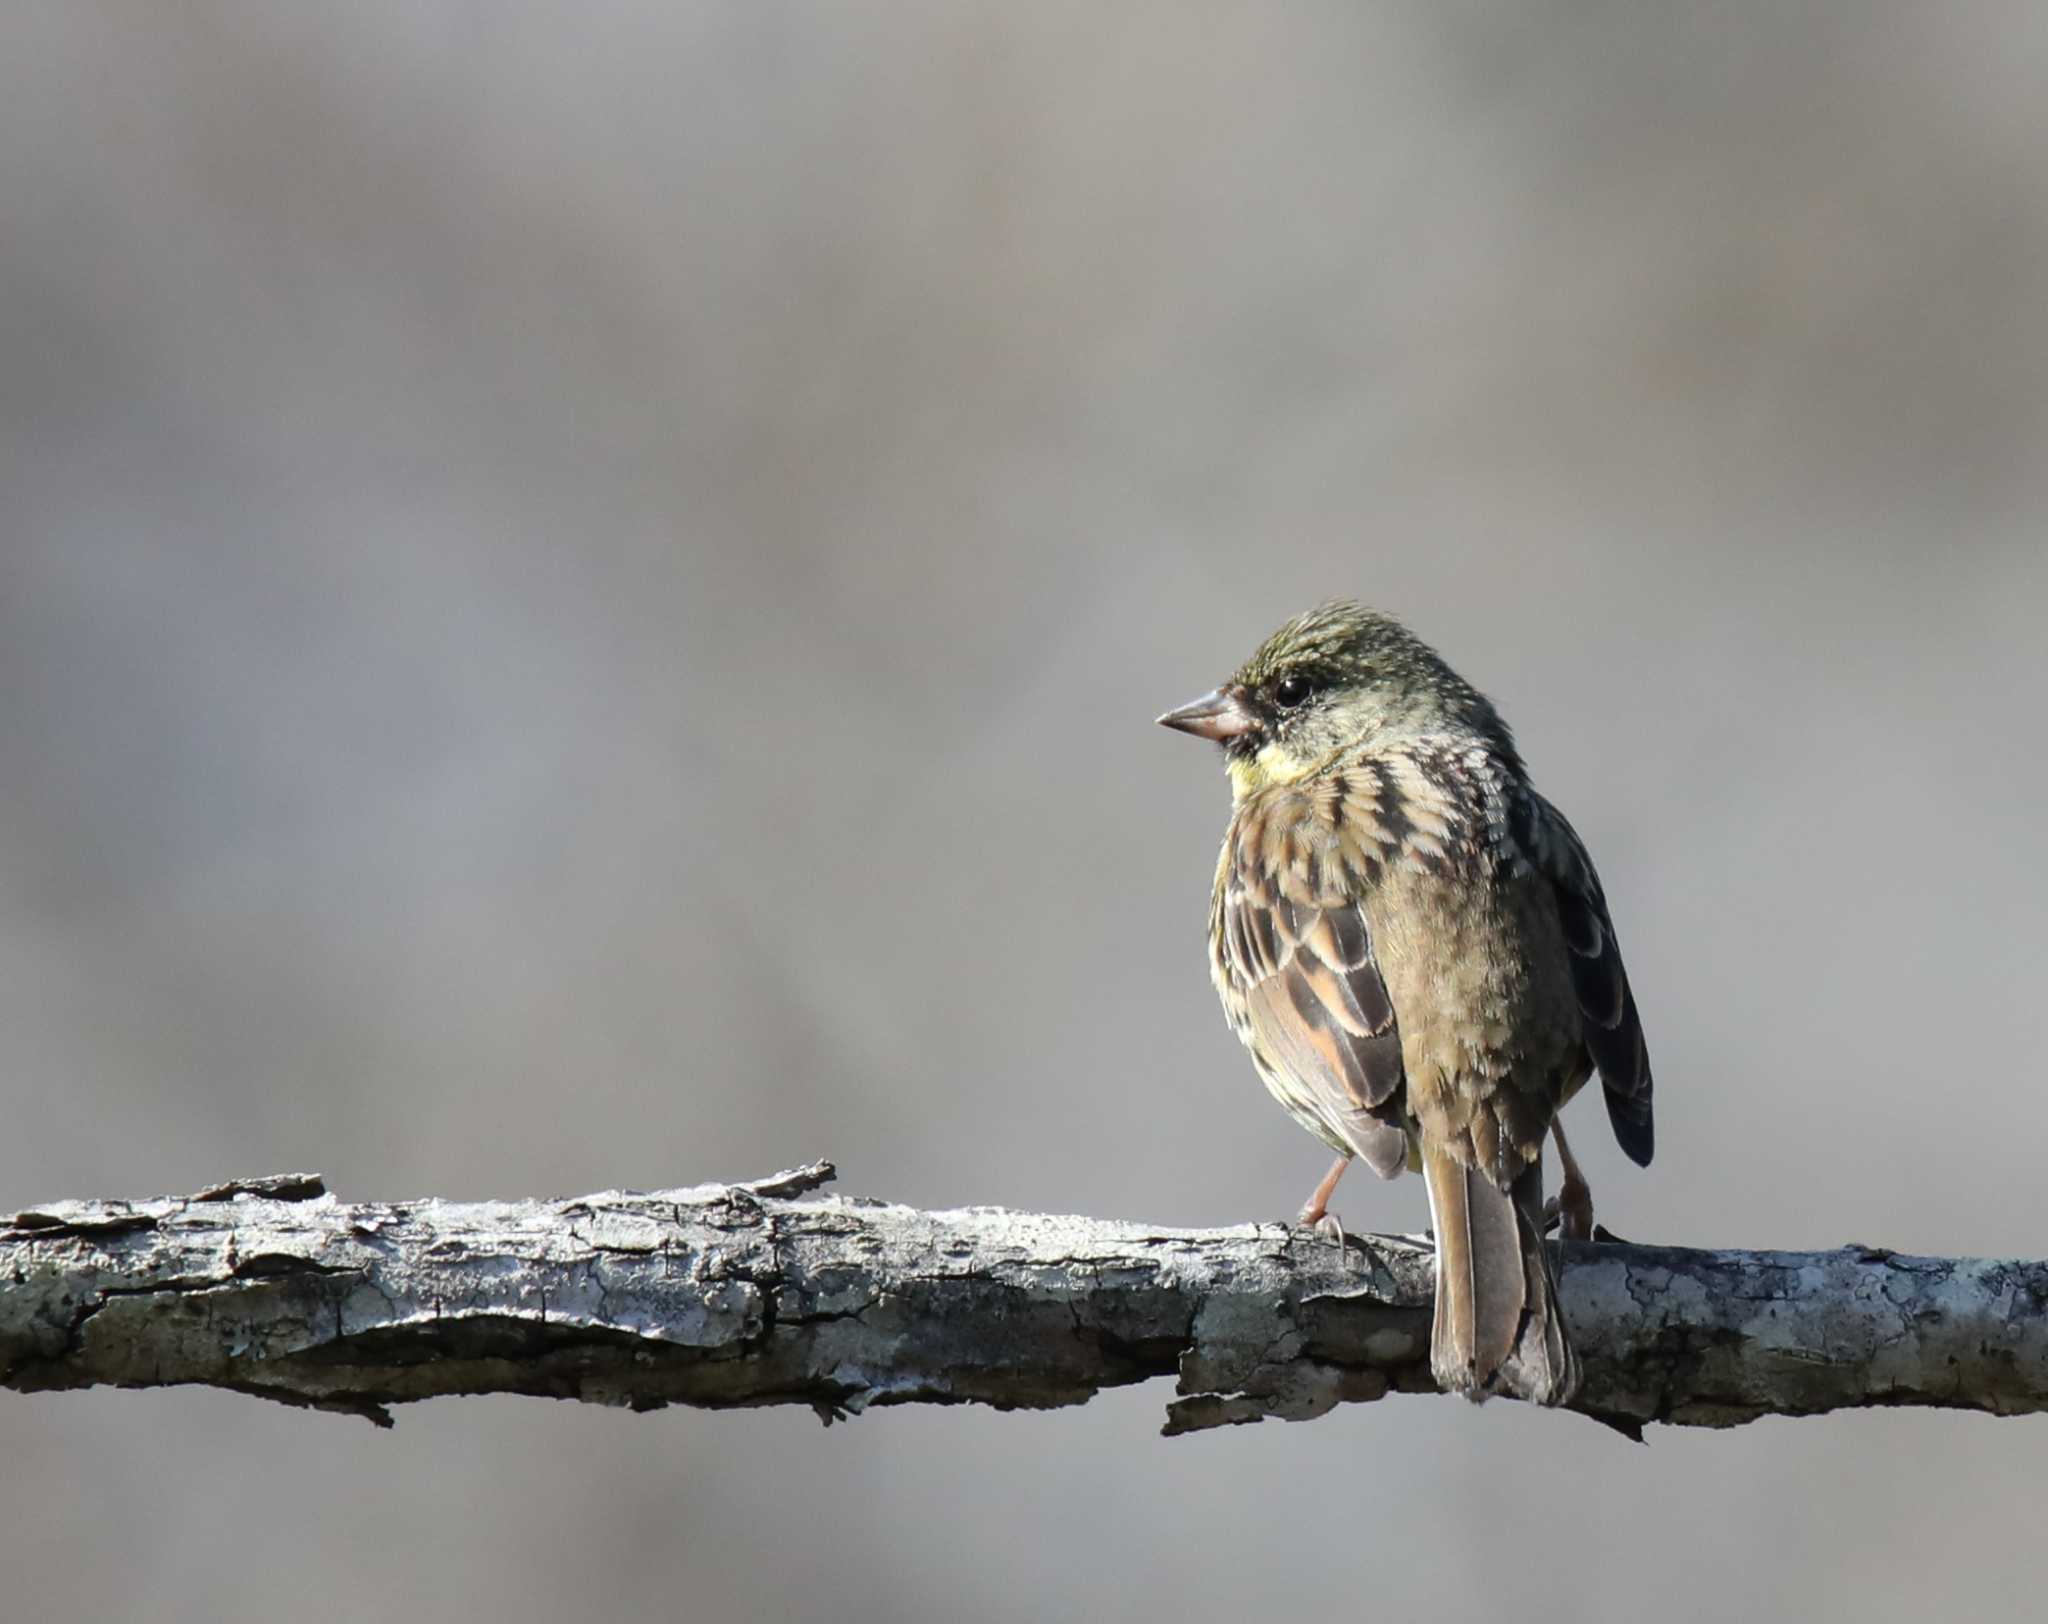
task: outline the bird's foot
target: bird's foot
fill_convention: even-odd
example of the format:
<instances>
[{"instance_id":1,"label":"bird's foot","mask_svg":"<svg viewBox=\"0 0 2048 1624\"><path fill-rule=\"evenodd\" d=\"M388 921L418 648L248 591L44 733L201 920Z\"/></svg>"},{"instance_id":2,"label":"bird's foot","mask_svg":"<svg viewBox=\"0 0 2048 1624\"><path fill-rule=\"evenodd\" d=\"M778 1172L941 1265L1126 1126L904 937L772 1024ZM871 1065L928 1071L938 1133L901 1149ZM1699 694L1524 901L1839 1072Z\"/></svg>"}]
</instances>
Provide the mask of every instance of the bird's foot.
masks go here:
<instances>
[{"instance_id":1,"label":"bird's foot","mask_svg":"<svg viewBox=\"0 0 2048 1624\"><path fill-rule=\"evenodd\" d=\"M1561 1239L1588 1239L1599 1244L1628 1245L1633 1244L1600 1223L1593 1223L1589 1235L1577 1235L1566 1227L1559 1197L1553 1196L1546 1201L1543 1214L1542 1227L1544 1233L1557 1232Z\"/></svg>"},{"instance_id":2,"label":"bird's foot","mask_svg":"<svg viewBox=\"0 0 2048 1624\"><path fill-rule=\"evenodd\" d=\"M1315 1188L1297 1216L1296 1222L1300 1225L1322 1229L1326 1223L1334 1226L1336 1238L1341 1245L1343 1234L1342 1226L1328 1212L1328 1203L1351 1158L1347 1155L1339 1157L1329 1171Z\"/></svg>"},{"instance_id":3,"label":"bird's foot","mask_svg":"<svg viewBox=\"0 0 2048 1624\"><path fill-rule=\"evenodd\" d=\"M1294 1220L1298 1226L1312 1229L1320 1236L1342 1248L1346 1243L1346 1233L1339 1217L1326 1209L1318 1211L1310 1207L1304 1207Z\"/></svg>"},{"instance_id":4,"label":"bird's foot","mask_svg":"<svg viewBox=\"0 0 2048 1624\"><path fill-rule=\"evenodd\" d=\"M1363 1253L1370 1272L1375 1275L1383 1273L1391 1275L1391 1268L1384 1257L1368 1238L1349 1236L1337 1215L1326 1210L1316 1214L1311 1208L1304 1208L1296 1217L1297 1226L1313 1230L1321 1238L1335 1245L1339 1251L1348 1253L1354 1248Z\"/></svg>"},{"instance_id":5,"label":"bird's foot","mask_svg":"<svg viewBox=\"0 0 2048 1624\"><path fill-rule=\"evenodd\" d=\"M1590 1187L1583 1181L1567 1175L1557 1195L1545 1203L1543 1226L1546 1232L1555 1226L1563 1240L1591 1240L1596 1236Z\"/></svg>"},{"instance_id":6,"label":"bird's foot","mask_svg":"<svg viewBox=\"0 0 2048 1624\"><path fill-rule=\"evenodd\" d=\"M1545 1206L1545 1231L1555 1222L1563 1240L1589 1240L1595 1237L1592 1197L1590 1187L1569 1147L1560 1118L1552 1118L1551 1131L1557 1145L1562 1174L1557 1196Z\"/></svg>"}]
</instances>

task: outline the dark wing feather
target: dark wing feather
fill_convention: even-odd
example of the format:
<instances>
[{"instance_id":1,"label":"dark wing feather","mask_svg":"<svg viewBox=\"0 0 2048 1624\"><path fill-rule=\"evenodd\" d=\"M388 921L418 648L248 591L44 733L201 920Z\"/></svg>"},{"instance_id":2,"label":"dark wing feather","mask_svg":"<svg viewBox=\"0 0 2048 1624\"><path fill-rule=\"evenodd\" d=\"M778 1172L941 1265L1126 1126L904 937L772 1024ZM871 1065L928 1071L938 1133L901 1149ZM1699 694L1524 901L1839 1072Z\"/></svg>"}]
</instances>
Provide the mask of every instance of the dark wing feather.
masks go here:
<instances>
[{"instance_id":1,"label":"dark wing feather","mask_svg":"<svg viewBox=\"0 0 2048 1624\"><path fill-rule=\"evenodd\" d=\"M1568 952L1571 978L1581 1012L1585 1045L1600 1074L1611 1123L1623 1151L1639 1165L1649 1165L1653 1152L1652 1076L1640 1021L1600 882L1583 844L1563 814L1538 794L1529 791L1523 843L1534 865L1552 881Z\"/></svg>"},{"instance_id":2,"label":"dark wing feather","mask_svg":"<svg viewBox=\"0 0 2048 1624\"><path fill-rule=\"evenodd\" d=\"M1406 1137L1399 1118L1404 1066L1394 1012L1376 961L1368 923L1352 889L1342 841L1305 800L1267 807L1231 844L1223 896L1222 942L1225 965L1242 997L1253 1036L1270 1063L1282 1069L1296 1112L1328 1126L1382 1176L1392 1176L1406 1161Z\"/></svg>"}]
</instances>

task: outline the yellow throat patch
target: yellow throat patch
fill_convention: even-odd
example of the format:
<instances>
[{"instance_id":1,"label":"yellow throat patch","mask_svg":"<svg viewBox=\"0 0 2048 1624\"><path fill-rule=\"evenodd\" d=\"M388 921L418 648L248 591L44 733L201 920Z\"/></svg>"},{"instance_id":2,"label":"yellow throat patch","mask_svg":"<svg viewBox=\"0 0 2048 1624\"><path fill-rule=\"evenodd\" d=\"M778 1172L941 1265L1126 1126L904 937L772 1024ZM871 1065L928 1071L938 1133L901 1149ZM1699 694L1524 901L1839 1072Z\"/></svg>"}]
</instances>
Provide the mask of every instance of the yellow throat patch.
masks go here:
<instances>
[{"instance_id":1,"label":"yellow throat patch","mask_svg":"<svg viewBox=\"0 0 2048 1624\"><path fill-rule=\"evenodd\" d=\"M1310 775L1321 763L1315 759L1305 759L1291 754L1276 743L1267 743L1251 758L1233 758L1227 767L1235 801L1240 801L1264 788L1295 783Z\"/></svg>"}]
</instances>

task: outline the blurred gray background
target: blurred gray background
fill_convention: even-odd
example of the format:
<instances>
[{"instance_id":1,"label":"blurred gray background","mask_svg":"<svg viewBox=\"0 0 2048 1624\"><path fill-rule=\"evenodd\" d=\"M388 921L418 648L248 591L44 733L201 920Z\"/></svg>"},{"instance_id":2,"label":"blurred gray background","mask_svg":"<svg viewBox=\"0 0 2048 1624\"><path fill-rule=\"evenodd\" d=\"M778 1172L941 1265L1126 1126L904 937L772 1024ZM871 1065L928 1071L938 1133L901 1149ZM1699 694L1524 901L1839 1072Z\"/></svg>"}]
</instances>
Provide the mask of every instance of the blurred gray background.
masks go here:
<instances>
[{"instance_id":1,"label":"blurred gray background","mask_svg":"<svg viewBox=\"0 0 2048 1624\"><path fill-rule=\"evenodd\" d=\"M1498 699L1603 866L1658 1064L1661 1158L1643 1175L1577 1110L1604 1217L1624 1234L1674 1242L2042 1254L2043 605L2048 605L2048 21L2037 7L599 5L97 6L10 6L0 45L0 1202L189 1190L230 1175L317 1168L345 1198L554 1194L746 1176L829 1153L852 1193L1216 1224L1291 1214L1325 1158L1264 1096L1212 1003L1200 933L1227 792L1211 754L1149 719L1220 677L1284 614L1339 592L1396 608ZM1159 1385L1051 1415L896 1410L822 1432L808 1412L638 1417L509 1398L420 1406L391 1433L200 1391L0 1398L0 1586L21 1619L1376 1617L2019 1616L2031 1612L2048 1448L2041 1422L1888 1412L1626 1443L1576 1418L1413 1399L1168 1444ZM1420 1228L1422 1190L1354 1176L1338 1204L1351 1227Z\"/></svg>"}]
</instances>

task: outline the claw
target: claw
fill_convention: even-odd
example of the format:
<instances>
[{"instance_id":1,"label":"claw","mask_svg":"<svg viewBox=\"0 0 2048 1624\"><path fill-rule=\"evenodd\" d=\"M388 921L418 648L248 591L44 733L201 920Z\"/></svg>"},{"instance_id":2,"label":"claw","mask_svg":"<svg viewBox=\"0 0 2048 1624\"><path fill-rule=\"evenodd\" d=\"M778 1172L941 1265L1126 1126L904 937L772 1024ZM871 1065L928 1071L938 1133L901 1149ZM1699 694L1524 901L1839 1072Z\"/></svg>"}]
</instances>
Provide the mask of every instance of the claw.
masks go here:
<instances>
[{"instance_id":1,"label":"claw","mask_svg":"<svg viewBox=\"0 0 2048 1624\"><path fill-rule=\"evenodd\" d=\"M1321 1238L1333 1244L1342 1252L1348 1253L1354 1246L1365 1255L1371 1273L1391 1275L1392 1270L1384 1257L1365 1236L1349 1237L1338 1215L1327 1210L1314 1216L1305 1208L1296 1218L1297 1226L1311 1229Z\"/></svg>"}]
</instances>

